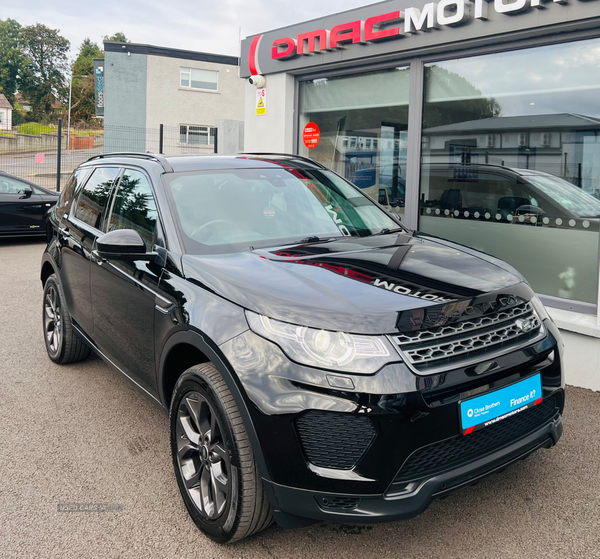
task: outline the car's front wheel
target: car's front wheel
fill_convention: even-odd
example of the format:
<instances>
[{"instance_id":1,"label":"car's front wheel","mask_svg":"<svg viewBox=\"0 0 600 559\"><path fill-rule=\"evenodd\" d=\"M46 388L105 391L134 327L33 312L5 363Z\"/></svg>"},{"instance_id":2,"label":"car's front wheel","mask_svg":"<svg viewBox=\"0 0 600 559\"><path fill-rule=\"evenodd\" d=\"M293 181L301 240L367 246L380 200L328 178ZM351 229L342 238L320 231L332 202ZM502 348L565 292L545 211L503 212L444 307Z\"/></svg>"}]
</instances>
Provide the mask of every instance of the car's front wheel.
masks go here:
<instances>
[{"instance_id":1,"label":"car's front wheel","mask_svg":"<svg viewBox=\"0 0 600 559\"><path fill-rule=\"evenodd\" d=\"M273 516L254 459L248 436L232 394L216 368L210 364L202 364L187 370L179 379L174 389L170 410L171 447L176 478L183 498L190 515L202 532L215 541L221 543L233 542L245 538L262 530L272 524Z\"/></svg>"}]
</instances>

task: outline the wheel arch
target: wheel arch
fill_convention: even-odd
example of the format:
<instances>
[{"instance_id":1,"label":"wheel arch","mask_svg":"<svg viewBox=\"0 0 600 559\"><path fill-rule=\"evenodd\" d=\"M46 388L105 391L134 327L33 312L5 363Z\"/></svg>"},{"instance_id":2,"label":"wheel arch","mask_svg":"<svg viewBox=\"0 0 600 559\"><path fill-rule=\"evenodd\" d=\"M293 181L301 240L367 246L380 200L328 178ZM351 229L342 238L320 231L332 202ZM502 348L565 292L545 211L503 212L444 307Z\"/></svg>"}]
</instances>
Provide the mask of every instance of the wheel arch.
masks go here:
<instances>
[{"instance_id":1,"label":"wheel arch","mask_svg":"<svg viewBox=\"0 0 600 559\"><path fill-rule=\"evenodd\" d=\"M234 398L245 425L259 472L262 478L270 480L268 469L254 425L241 389L235 379L235 373L226 359L217 346L200 333L193 330L178 331L170 337L165 344L161 354L158 372L158 390L161 403L168 410L170 406L173 389L178 379L188 368L201 363L210 363L218 370ZM172 374L169 374L169 367L175 364L175 368ZM193 358L202 360L197 362L192 362Z\"/></svg>"},{"instance_id":2,"label":"wheel arch","mask_svg":"<svg viewBox=\"0 0 600 559\"><path fill-rule=\"evenodd\" d=\"M40 278L43 286L44 286L49 276L56 272L54 264L46 253L42 261L42 265L40 274Z\"/></svg>"}]
</instances>

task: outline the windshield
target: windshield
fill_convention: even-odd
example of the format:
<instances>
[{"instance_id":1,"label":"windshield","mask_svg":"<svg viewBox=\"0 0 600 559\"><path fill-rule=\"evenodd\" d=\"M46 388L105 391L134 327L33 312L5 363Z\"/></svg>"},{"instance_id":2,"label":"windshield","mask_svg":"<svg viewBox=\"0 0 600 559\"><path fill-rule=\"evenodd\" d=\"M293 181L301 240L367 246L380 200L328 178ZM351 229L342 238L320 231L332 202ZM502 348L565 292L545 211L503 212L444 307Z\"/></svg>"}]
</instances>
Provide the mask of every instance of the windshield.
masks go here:
<instances>
[{"instance_id":1,"label":"windshield","mask_svg":"<svg viewBox=\"0 0 600 559\"><path fill-rule=\"evenodd\" d=\"M566 209L580 217L600 217L600 200L589 194L571 183L561 179L549 176L530 175L532 176L527 176L527 180L539 188L547 195Z\"/></svg>"},{"instance_id":2,"label":"windshield","mask_svg":"<svg viewBox=\"0 0 600 559\"><path fill-rule=\"evenodd\" d=\"M300 242L307 239L352 236L362 237L400 228L399 224L352 186L332 172L282 168L280 169L238 169L198 171L165 175L168 191L181 230L186 251L191 254L237 252L252 247L259 248Z\"/></svg>"}]
</instances>

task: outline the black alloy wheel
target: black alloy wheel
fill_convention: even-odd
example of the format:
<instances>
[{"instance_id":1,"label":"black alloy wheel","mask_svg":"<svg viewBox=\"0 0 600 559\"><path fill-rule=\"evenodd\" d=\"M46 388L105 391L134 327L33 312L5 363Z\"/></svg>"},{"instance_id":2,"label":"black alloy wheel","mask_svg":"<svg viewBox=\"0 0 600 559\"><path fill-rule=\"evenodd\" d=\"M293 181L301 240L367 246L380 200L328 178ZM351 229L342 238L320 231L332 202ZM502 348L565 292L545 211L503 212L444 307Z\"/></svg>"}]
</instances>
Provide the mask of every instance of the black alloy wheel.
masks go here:
<instances>
[{"instance_id":1,"label":"black alloy wheel","mask_svg":"<svg viewBox=\"0 0 600 559\"><path fill-rule=\"evenodd\" d=\"M178 380L174 388L170 409L171 446L175 475L183 500L192 519L203 533L218 543L230 543L250 536L268 527L273 521L273 515L254 458L249 438L234 398L220 374L212 364L206 363L188 369Z\"/></svg>"},{"instance_id":2,"label":"black alloy wheel","mask_svg":"<svg viewBox=\"0 0 600 559\"><path fill-rule=\"evenodd\" d=\"M229 456L215 412L208 401L199 392L189 391L182 400L178 408L176 432L178 449L177 454L177 461L183 477L188 494L202 515L208 519L215 520L223 513L230 492L231 478L231 465Z\"/></svg>"},{"instance_id":3,"label":"black alloy wheel","mask_svg":"<svg viewBox=\"0 0 600 559\"><path fill-rule=\"evenodd\" d=\"M52 354L57 354L61 348L63 333L62 314L59 296L55 285L51 283L46 291L44 299L44 330L48 352Z\"/></svg>"},{"instance_id":4,"label":"black alloy wheel","mask_svg":"<svg viewBox=\"0 0 600 559\"><path fill-rule=\"evenodd\" d=\"M52 361L61 364L72 363L86 359L91 353L90 349L74 330L69 312L66 306L62 289L55 274L51 274L47 279L44 286L43 301L43 323L44 339L48 355Z\"/></svg>"}]
</instances>

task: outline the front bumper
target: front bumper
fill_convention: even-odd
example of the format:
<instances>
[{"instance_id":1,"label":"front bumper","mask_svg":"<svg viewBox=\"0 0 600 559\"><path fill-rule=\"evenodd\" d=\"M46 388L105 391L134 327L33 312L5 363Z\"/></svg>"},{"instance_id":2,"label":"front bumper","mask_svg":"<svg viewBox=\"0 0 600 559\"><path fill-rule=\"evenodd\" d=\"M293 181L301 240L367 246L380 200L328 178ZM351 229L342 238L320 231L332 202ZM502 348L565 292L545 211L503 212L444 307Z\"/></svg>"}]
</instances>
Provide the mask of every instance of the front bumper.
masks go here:
<instances>
[{"instance_id":1,"label":"front bumper","mask_svg":"<svg viewBox=\"0 0 600 559\"><path fill-rule=\"evenodd\" d=\"M558 414L552 421L520 440L494 453L447 472L439 474L418 483L410 484L404 492L393 494L387 493L376 495L350 494L318 492L280 485L264 481L267 491L275 502L275 513L278 524L284 527L295 527L308 524L305 519L317 521L374 523L400 520L414 517L426 509L433 501L465 486L475 484L487 476L502 471L510 465L524 459L537 450L554 446L562 435L563 429L562 415Z\"/></svg>"},{"instance_id":2,"label":"front bumper","mask_svg":"<svg viewBox=\"0 0 600 559\"><path fill-rule=\"evenodd\" d=\"M360 522L373 522L406 518L419 514L436 498L499 470L541 448L553 447L561 436L564 401L564 382L562 372L562 345L558 331L553 323L546 321L547 336L542 340L496 359L498 367L488 374L477 375L465 368L428 376L415 375L402 363L393 364L370 376L352 375L354 390L334 389L328 382L326 372L292 363L277 346L248 331L220 346L240 382L266 468L261 474L278 522L282 527L303 525L302 519ZM461 437L458 400L467 392L495 390L534 374L541 374L544 401L556 403L549 415L511 434L462 460L397 481L412 456L428 446L474 436ZM315 442L312 452L301 428L303 420L311 417L316 420L324 437ZM348 419L370 423L374 433L357 460L352 464L352 446L369 438L368 429L358 433Z\"/></svg>"}]
</instances>

